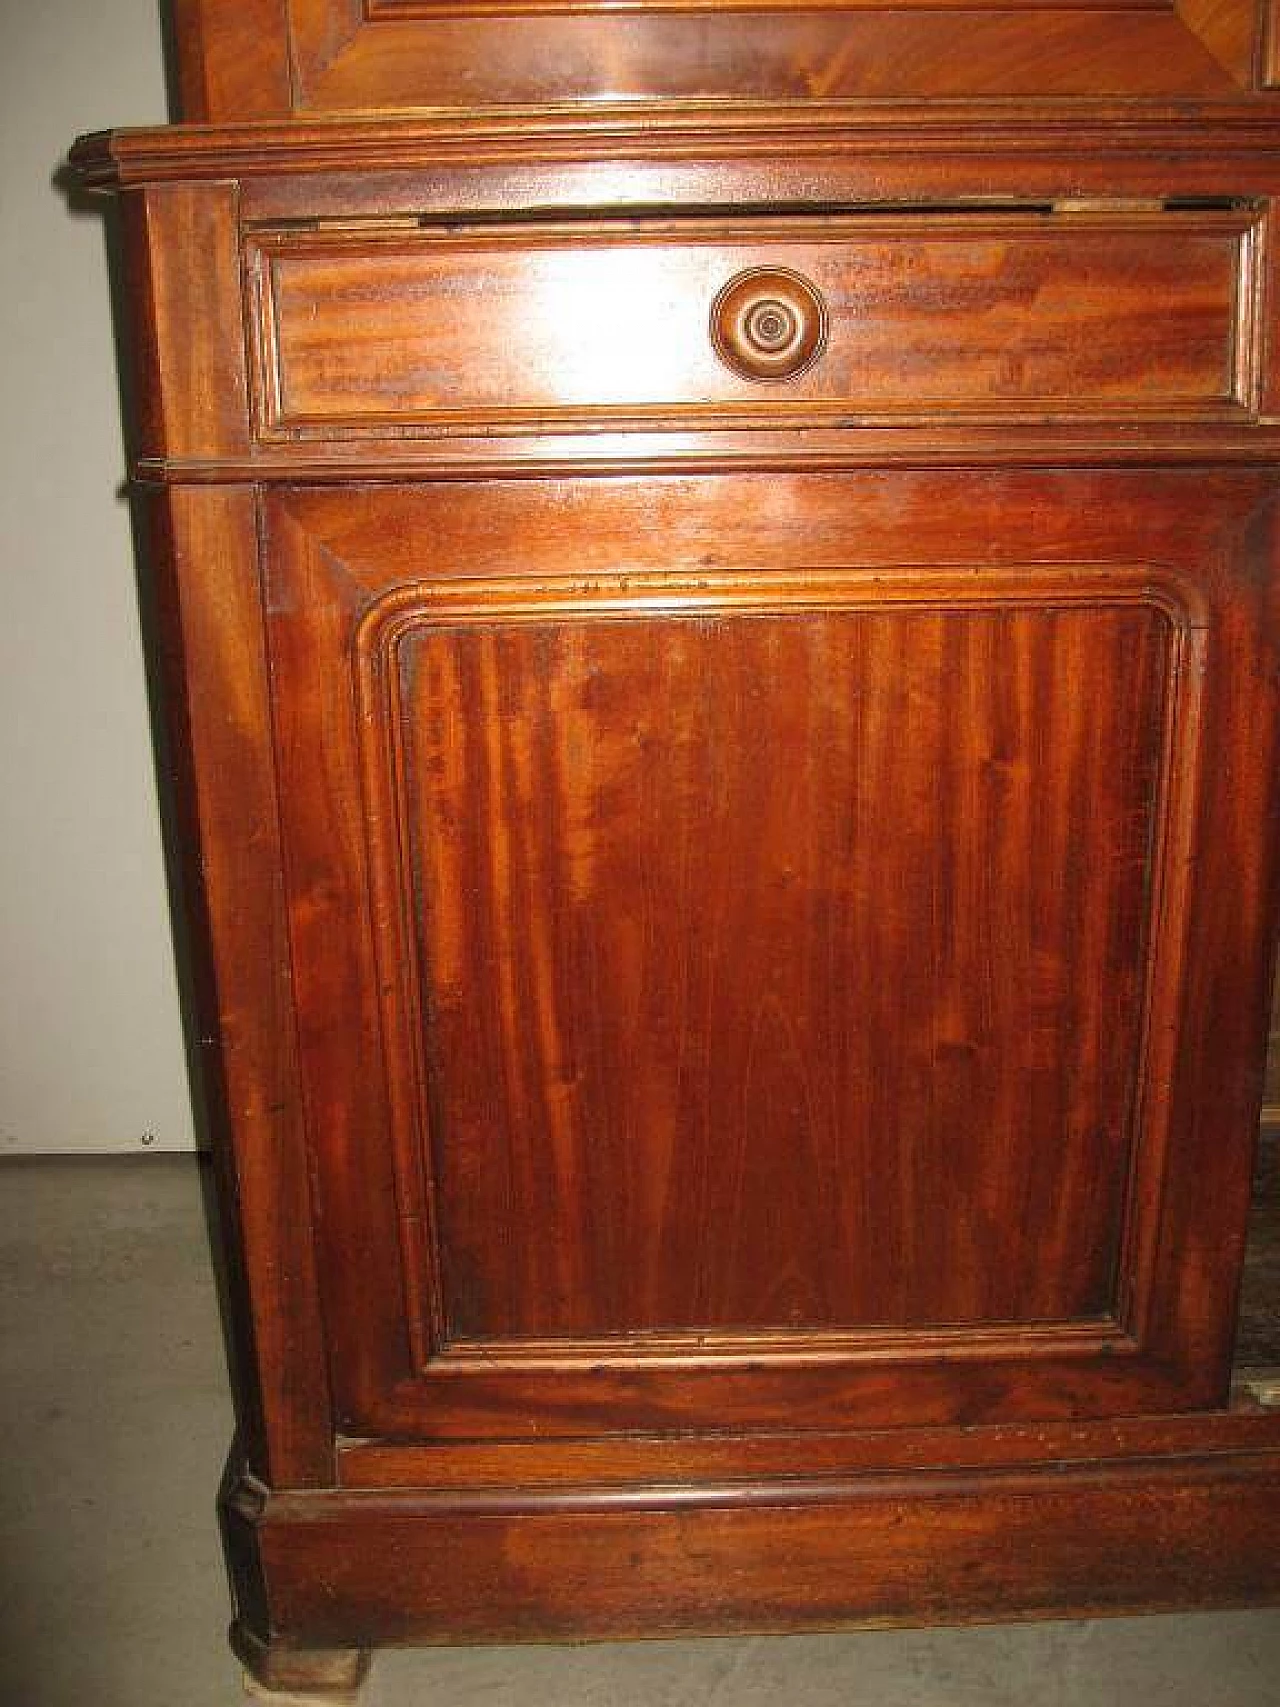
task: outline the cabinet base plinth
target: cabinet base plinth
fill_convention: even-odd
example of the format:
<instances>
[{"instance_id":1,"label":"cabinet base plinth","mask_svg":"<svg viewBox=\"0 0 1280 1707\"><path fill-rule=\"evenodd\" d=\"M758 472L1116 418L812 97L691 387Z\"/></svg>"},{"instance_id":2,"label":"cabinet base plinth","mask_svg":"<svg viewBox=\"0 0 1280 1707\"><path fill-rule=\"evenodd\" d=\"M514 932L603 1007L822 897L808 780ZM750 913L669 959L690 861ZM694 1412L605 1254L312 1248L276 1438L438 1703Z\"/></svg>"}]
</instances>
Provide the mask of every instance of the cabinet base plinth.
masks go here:
<instances>
[{"instance_id":1,"label":"cabinet base plinth","mask_svg":"<svg viewBox=\"0 0 1280 1707\"><path fill-rule=\"evenodd\" d=\"M252 1499L239 1500L242 1566L252 1563L267 1611L253 1623L279 1634L286 1646L259 1659L241 1651L260 1681L279 1689L305 1674L349 1688L365 1664L361 1654L313 1655L312 1650L491 1641L569 1641L1071 1617L1280 1603L1280 1419L1259 1414L1245 1421L1224 1414L1185 1426L1181 1450L1066 1461L1050 1452L1032 1462L873 1469L831 1477L782 1477L719 1484L460 1489L405 1487L272 1492L254 1484ZM1105 1424L1085 1431L1104 1440Z\"/></svg>"}]
</instances>

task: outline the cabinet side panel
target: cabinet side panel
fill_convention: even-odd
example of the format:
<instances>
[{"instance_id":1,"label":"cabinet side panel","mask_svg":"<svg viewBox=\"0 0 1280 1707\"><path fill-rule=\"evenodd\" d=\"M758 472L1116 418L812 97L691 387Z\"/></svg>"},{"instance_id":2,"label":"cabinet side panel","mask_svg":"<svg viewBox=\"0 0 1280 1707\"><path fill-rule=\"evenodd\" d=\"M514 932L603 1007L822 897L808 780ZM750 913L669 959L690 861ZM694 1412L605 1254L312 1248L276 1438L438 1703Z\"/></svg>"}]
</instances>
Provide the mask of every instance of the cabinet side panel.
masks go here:
<instances>
[{"instance_id":1,"label":"cabinet side panel","mask_svg":"<svg viewBox=\"0 0 1280 1707\"><path fill-rule=\"evenodd\" d=\"M320 1485L332 1480L332 1433L311 1232L311 1207L299 1082L257 577L257 538L253 492L243 489L204 488L149 495L145 503L154 574L153 599L195 980L201 1064L220 1176L221 1206L233 1262L236 1350L247 1447L255 1473L278 1486Z\"/></svg>"},{"instance_id":2,"label":"cabinet side panel","mask_svg":"<svg viewBox=\"0 0 1280 1707\"><path fill-rule=\"evenodd\" d=\"M245 452L249 444L248 392L240 269L238 191L232 183L162 185L129 192L124 199L124 247L129 311L133 322L138 403L134 448L143 457L214 457Z\"/></svg>"}]
</instances>

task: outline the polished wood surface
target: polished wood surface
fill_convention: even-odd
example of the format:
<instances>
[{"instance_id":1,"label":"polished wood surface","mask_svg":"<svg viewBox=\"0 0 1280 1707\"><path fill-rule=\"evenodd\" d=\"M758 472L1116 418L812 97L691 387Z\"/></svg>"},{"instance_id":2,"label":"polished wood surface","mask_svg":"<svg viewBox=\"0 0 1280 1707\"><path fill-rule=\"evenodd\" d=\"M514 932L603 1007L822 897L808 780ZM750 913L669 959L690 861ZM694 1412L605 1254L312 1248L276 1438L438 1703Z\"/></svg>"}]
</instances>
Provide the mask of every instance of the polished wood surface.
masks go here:
<instances>
[{"instance_id":1,"label":"polished wood surface","mask_svg":"<svg viewBox=\"0 0 1280 1707\"><path fill-rule=\"evenodd\" d=\"M1247 406L1253 392L1241 312L1252 300L1253 217L1246 213L986 215L977 210L948 217L850 217L747 223L730 241L722 221L510 227L464 234L385 226L255 235L248 260L257 286L259 410L265 434L315 437L398 426L564 430L651 425L668 428L955 415L1077 418L1123 411L1210 419ZM781 368L772 387L768 352L724 352L721 298L735 279L769 268L795 277L782 293L805 291L811 331L801 360Z\"/></svg>"},{"instance_id":2,"label":"polished wood surface","mask_svg":"<svg viewBox=\"0 0 1280 1707\"><path fill-rule=\"evenodd\" d=\"M751 197L813 195L821 182L853 198L888 194L892 222L909 224L903 198L946 195L950 220L989 219L993 191L1032 225L1179 231L1239 220L1240 290L1228 311L1236 335L1228 402L1074 406L1064 391L1048 408L1024 398L981 409L896 410L874 418L828 402L826 415L786 410L791 381L771 387L739 380L710 355L709 326L697 317L698 360L746 400L747 418L691 397L673 413L652 406L640 428L610 411L556 420L534 410L520 417L399 422L368 417L360 425L266 430L260 405L246 447L198 450L190 440L140 445L144 476L218 482L280 478L344 480L369 470L402 477L523 470L817 467L929 462L1070 464L1163 461L1270 461L1280 446L1280 422L1264 351L1275 346L1275 251L1265 214L1280 162L1264 145L1276 135L1257 115L1199 113L1175 127L1168 114L1132 126L1131 146L1101 152L1116 113L1058 114L1037 131L1026 108L984 120L970 109L944 120L917 107L891 112L814 112L810 143L821 140L822 160L797 156L807 134L795 114L631 114L603 126L598 119L502 121L501 116L295 126L287 157L298 175L280 176L288 127L243 127L234 131L140 133L88 140L76 155L94 179L118 181L157 210L173 174L218 183L243 172L237 199L249 254L287 218L307 241L353 227L439 242L451 222L494 244L492 220L508 221L529 195L567 205L586 196L669 197L676 230L706 224L706 199L726 169ZM185 311L209 324L200 249L174 245L167 266L171 320ZM1043 318L1061 328L1065 343L1049 358L1064 369L1093 360L1060 301L1006 303L1026 331ZM482 373L517 364L480 341L483 298L454 297L428 338L437 349L454 317L473 322L468 348ZM217 387L204 382L205 408L216 400L226 447L248 432L231 371L244 352L237 342ZM1071 142L1086 147L1072 178L1106 191L1090 208L1044 200L1048 175L1061 180L1060 153ZM574 340L568 323L549 310L536 323L516 323L513 339L541 335L544 357ZM229 250L215 312L238 315L236 246L219 225L218 242ZM1140 212L1163 204L1170 181L1191 184L1215 206ZM1158 320L1132 308L1135 343L1159 356ZM271 365L269 336L258 334L255 391L263 397ZM367 174L325 175L344 150L373 167ZM617 242L628 217L616 206L601 224L600 240ZM598 340L604 372L639 365ZM357 322L387 315L386 294L363 301ZM1072 295L1097 303L1087 276L1072 272ZM541 395L556 388L555 368L544 363ZM1159 386L1150 368L1133 376L1138 387ZM463 211L470 204L484 214L483 231ZM1017 433L1001 431L1001 418L1018 420ZM822 362L797 382L815 384ZM430 201L439 212L404 214ZM341 365L345 339L328 352ZM641 148L670 159L641 161ZM592 299L595 324L609 317Z\"/></svg>"},{"instance_id":3,"label":"polished wood surface","mask_svg":"<svg viewBox=\"0 0 1280 1707\"><path fill-rule=\"evenodd\" d=\"M95 132L78 139L70 156L79 178L91 187L233 179L240 185L247 223L283 214L305 224L339 209L440 215L477 209L528 221L547 207L589 209L606 216L688 203L739 217L757 205L818 210L869 202L888 210L907 204L1073 199L1085 193L1162 200L1176 194L1225 201L1273 193L1279 102L1274 96L1236 100L1220 96L1146 106L1115 99L971 101L655 102L369 113Z\"/></svg>"},{"instance_id":4,"label":"polished wood surface","mask_svg":"<svg viewBox=\"0 0 1280 1707\"><path fill-rule=\"evenodd\" d=\"M214 190L171 184L136 191L122 198L122 245L128 281L147 323L132 347L133 393L137 400L136 448L176 457L244 454L249 445L247 360L240 331L243 316L238 241L238 208L235 190L223 184Z\"/></svg>"},{"instance_id":5,"label":"polished wood surface","mask_svg":"<svg viewBox=\"0 0 1280 1707\"><path fill-rule=\"evenodd\" d=\"M1232 786L1262 799L1274 736L1256 698L1245 751L1232 731L1245 679L1264 669L1271 594L1255 587L1267 477L975 477L904 475L281 494L266 509L267 590L297 994L311 1107L333 1111L320 1165L330 1329L340 1346L347 1431L441 1436L780 1421L781 1408L817 1427L851 1405L862 1422L1202 1403L1227 1391L1230 1321L1213 1326L1208 1277L1187 1267L1247 1205L1249 1107L1192 1038L1224 1046L1233 1010L1182 983L1187 928L1197 957L1222 952L1227 921L1181 887L1191 866L1231 873L1233 975L1267 980L1258 853L1194 829L1223 815L1222 772L1196 763L1203 744L1232 753ZM1212 1125L1169 1120L1168 1085L1181 1055L1226 1092ZM954 813L970 826L972 865L955 867ZM506 1336L470 1357L456 1333ZM954 571L911 569L944 549ZM573 517L574 564L562 560L566 517Z\"/></svg>"},{"instance_id":6,"label":"polished wood surface","mask_svg":"<svg viewBox=\"0 0 1280 1707\"><path fill-rule=\"evenodd\" d=\"M167 742L184 856L183 882L193 963L202 1084L221 1185L226 1244L239 1313L232 1349L238 1388L237 1430L254 1459L278 1485L322 1485L332 1474L331 1404L311 1238L310 1164L293 1026L266 669L254 588L256 521L251 493L234 489L150 495L144 510L159 669L166 688Z\"/></svg>"},{"instance_id":7,"label":"polished wood surface","mask_svg":"<svg viewBox=\"0 0 1280 1707\"><path fill-rule=\"evenodd\" d=\"M747 1435L697 1431L574 1440L435 1443L344 1440L338 1455L338 1484L353 1490L430 1490L470 1500L474 1506L511 1499L514 1487L580 1497L584 1491L624 1490L633 1503L640 1489L692 1485L718 1488L725 1499L731 1486L759 1494L780 1479L832 1483L870 1473L895 1475L926 1471L975 1472L988 1468L1025 1469L1049 1464L1110 1465L1211 1451L1218 1455L1256 1456L1275 1449L1280 1436L1275 1416L1255 1406L1237 1405L1226 1412L929 1428L807 1430L790 1428Z\"/></svg>"},{"instance_id":8,"label":"polished wood surface","mask_svg":"<svg viewBox=\"0 0 1280 1707\"><path fill-rule=\"evenodd\" d=\"M1128 1611L1266 1604L1280 1598L1280 1569L1273 1543L1280 1512L1280 1453L1222 1452L1106 1465L1040 1465L1035 1471L871 1476L810 1486L781 1485L754 1499L729 1489L724 1500L669 1488L592 1508L574 1500L477 1502L474 1509L420 1492L267 1497L255 1520L283 1625L318 1644L431 1641L539 1641L831 1629L847 1621L851 1603L867 1625L987 1621L994 1607L1038 1617L1075 1617Z\"/></svg>"},{"instance_id":9,"label":"polished wood surface","mask_svg":"<svg viewBox=\"0 0 1280 1707\"><path fill-rule=\"evenodd\" d=\"M711 585L681 614L527 613L499 598L444 629L428 601L406 608L377 665L399 676L387 699L402 755L380 782L400 811L404 866L396 872L421 970L446 1344L480 1344L668 1335L707 1356L740 1331L784 1347L791 1329L1068 1321L1114 1316L1149 913L1163 898L1146 892L1181 623L1155 604L1124 603L1125 583L1091 591L1034 577L1018 596L971 572L879 592L872 581L783 584L756 604L725 608ZM951 824L969 818L990 828L957 846ZM680 599L667 579L652 594Z\"/></svg>"},{"instance_id":10,"label":"polished wood surface","mask_svg":"<svg viewBox=\"0 0 1280 1707\"><path fill-rule=\"evenodd\" d=\"M1260 58L1272 0L993 0L985 6L949 0L872 5L864 0L653 0L437 0L252 0L252 7L186 0L179 13L180 78L185 118L203 120L359 109L662 99L852 100L1118 96L1136 101L1240 92L1268 73Z\"/></svg>"},{"instance_id":11,"label":"polished wood surface","mask_svg":"<svg viewBox=\"0 0 1280 1707\"><path fill-rule=\"evenodd\" d=\"M73 155L84 182L121 192L137 401L134 441L199 975L199 1032L222 1177L241 1420L222 1508L237 1605L236 1649L264 1688L354 1683L375 1641L634 1635L1261 1603L1279 1598L1280 1417L1249 1367L1270 1354L1269 1161L1254 1167L1280 888L1280 431L1277 32L1272 0L597 6L586 0L182 0L177 39L187 126L85 139Z\"/></svg>"}]
</instances>

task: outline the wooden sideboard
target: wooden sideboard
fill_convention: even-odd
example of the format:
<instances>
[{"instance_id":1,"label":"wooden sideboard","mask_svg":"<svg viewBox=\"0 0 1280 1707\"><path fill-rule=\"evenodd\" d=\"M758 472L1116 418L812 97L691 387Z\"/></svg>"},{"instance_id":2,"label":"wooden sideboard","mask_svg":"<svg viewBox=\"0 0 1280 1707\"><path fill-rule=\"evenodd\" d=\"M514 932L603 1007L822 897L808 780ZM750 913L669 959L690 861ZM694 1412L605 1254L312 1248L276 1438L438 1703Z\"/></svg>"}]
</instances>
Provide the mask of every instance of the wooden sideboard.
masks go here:
<instances>
[{"instance_id":1,"label":"wooden sideboard","mask_svg":"<svg viewBox=\"0 0 1280 1707\"><path fill-rule=\"evenodd\" d=\"M405 0L189 0L175 9L185 124L83 139L72 158L83 183L116 192L132 324L134 469L156 610L232 1285L240 1426L222 1505L236 1596L235 1648L265 1687L342 1694L379 1643L657 1635L1262 1603L1280 1598L1280 1349L1275 1166L1256 1157L1280 873L1280 250L1280 60L1271 6L1236 0L771 5Z\"/></svg>"}]
</instances>

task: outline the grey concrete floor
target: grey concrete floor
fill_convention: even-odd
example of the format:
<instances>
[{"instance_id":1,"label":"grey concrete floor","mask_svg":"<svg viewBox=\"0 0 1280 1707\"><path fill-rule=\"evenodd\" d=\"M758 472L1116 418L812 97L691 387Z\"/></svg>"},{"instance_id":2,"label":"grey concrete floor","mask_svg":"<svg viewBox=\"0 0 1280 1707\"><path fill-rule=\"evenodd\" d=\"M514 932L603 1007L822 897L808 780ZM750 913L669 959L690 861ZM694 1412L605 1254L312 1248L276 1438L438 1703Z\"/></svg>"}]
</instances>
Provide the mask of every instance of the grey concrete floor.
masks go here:
<instances>
[{"instance_id":1,"label":"grey concrete floor","mask_svg":"<svg viewBox=\"0 0 1280 1707\"><path fill-rule=\"evenodd\" d=\"M0 1413L4 1442L0 1486L0 1707L231 1707L245 1699L224 1639L227 1599L213 1515L213 1497L229 1436L230 1412L196 1164L186 1158L0 1163ZM1280 1611L977 1629L561 1648L442 1650L380 1654L364 1701L369 1707L773 1707L1030 1707L1280 1707Z\"/></svg>"}]
</instances>

